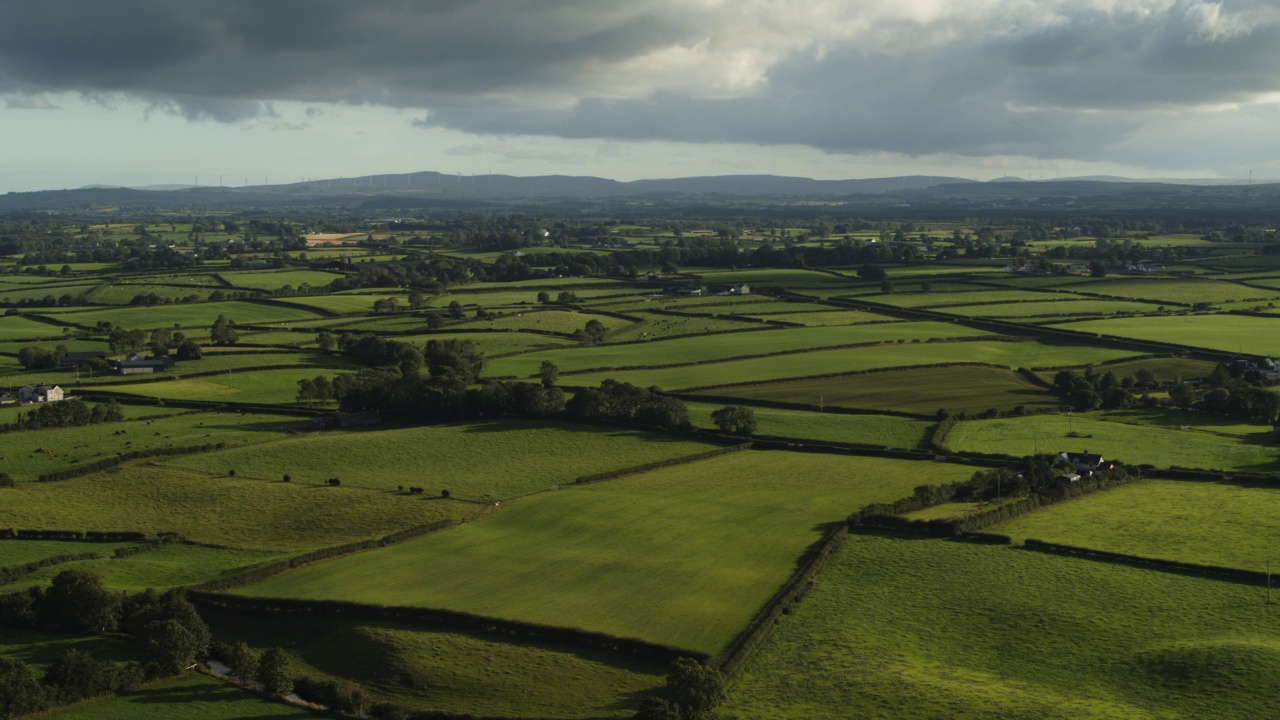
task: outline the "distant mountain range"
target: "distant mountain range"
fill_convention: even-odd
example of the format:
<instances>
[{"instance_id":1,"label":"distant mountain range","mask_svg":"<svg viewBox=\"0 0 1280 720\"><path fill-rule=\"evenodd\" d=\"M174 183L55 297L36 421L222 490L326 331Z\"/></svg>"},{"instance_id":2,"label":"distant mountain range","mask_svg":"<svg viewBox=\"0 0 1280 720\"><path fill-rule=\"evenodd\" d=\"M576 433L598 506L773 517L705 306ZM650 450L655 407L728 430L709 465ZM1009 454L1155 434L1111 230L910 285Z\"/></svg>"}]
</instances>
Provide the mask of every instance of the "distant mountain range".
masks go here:
<instances>
[{"instance_id":1,"label":"distant mountain range","mask_svg":"<svg viewBox=\"0 0 1280 720\"><path fill-rule=\"evenodd\" d=\"M386 174L272 185L222 186L156 185L136 188L96 185L68 190L0 194L0 211L135 208L228 208L324 206L381 210L441 207L526 207L571 202L685 204L787 203L806 198L862 206L902 207L922 203L979 203L983 208L1006 200L1015 204L1071 205L1081 198L1093 203L1105 198L1141 202L1157 199L1162 202L1198 204L1201 195L1230 204L1242 198L1252 205L1274 205L1280 186L1259 180L1248 186L1236 181L1138 180L1105 176L1032 181L1007 176L988 182L941 176L910 176L864 179L826 180L768 175L733 175L644 180L625 182L596 177L555 175L527 177L494 174L466 176L426 171L404 174Z\"/></svg>"}]
</instances>

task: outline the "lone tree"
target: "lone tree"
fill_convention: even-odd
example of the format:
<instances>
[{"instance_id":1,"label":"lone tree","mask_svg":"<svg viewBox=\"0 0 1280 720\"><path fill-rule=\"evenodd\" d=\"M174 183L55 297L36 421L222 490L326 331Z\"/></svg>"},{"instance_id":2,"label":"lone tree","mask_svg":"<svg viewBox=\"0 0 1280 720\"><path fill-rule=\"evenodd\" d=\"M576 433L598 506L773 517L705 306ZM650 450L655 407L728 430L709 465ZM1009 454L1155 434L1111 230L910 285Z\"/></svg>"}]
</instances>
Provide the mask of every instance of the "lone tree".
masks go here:
<instances>
[{"instance_id":1,"label":"lone tree","mask_svg":"<svg viewBox=\"0 0 1280 720\"><path fill-rule=\"evenodd\" d=\"M707 667L690 658L678 658L673 664L672 672L668 675L666 689L670 700L679 707L681 720L699 720L710 717L712 713L726 698L723 678L716 668Z\"/></svg>"},{"instance_id":2,"label":"lone tree","mask_svg":"<svg viewBox=\"0 0 1280 720\"><path fill-rule=\"evenodd\" d=\"M249 646L241 640L232 649L227 659L229 668L232 674L236 676L243 682L250 682L254 680L259 666L259 659Z\"/></svg>"},{"instance_id":3,"label":"lone tree","mask_svg":"<svg viewBox=\"0 0 1280 720\"><path fill-rule=\"evenodd\" d=\"M220 313L211 329L210 338L213 344L221 346L232 345L236 343L239 339L239 335L233 326L235 324Z\"/></svg>"},{"instance_id":4,"label":"lone tree","mask_svg":"<svg viewBox=\"0 0 1280 720\"><path fill-rule=\"evenodd\" d=\"M549 360L543 360L540 366L540 377L543 387L549 389L555 386L559 374L559 369L554 363Z\"/></svg>"},{"instance_id":5,"label":"lone tree","mask_svg":"<svg viewBox=\"0 0 1280 720\"><path fill-rule=\"evenodd\" d=\"M713 421L721 432L734 435L749 436L755 433L757 425L753 410L747 407L734 405L725 407L713 412L711 416Z\"/></svg>"}]
</instances>

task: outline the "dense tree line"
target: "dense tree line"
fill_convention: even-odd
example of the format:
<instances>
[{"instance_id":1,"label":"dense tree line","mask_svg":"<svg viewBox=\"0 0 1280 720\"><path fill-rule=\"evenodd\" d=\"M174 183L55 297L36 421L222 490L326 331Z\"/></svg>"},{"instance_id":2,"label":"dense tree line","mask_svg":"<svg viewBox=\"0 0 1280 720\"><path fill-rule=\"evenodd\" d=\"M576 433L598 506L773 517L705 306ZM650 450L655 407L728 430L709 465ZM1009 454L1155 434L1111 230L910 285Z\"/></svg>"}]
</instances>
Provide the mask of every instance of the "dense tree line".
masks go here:
<instances>
[{"instance_id":1,"label":"dense tree line","mask_svg":"<svg viewBox=\"0 0 1280 720\"><path fill-rule=\"evenodd\" d=\"M117 401L113 399L90 408L87 403L77 399L43 403L28 411L20 413L14 423L4 426L4 430L36 430L46 428L72 427L109 422L116 422L124 420L123 410Z\"/></svg>"},{"instance_id":2,"label":"dense tree line","mask_svg":"<svg viewBox=\"0 0 1280 720\"><path fill-rule=\"evenodd\" d=\"M55 659L38 682L26 664L0 657L0 720L79 700L133 689L145 680L174 675L205 654L211 638L208 629L190 602L178 591L159 594L152 591L123 596L106 588L98 575L82 570L65 570L54 577L47 588L36 586L23 591L0 596L0 627L27 628L78 635L94 635L119 632L129 635L136 660L123 666L96 659L81 650L70 649Z\"/></svg>"}]
</instances>

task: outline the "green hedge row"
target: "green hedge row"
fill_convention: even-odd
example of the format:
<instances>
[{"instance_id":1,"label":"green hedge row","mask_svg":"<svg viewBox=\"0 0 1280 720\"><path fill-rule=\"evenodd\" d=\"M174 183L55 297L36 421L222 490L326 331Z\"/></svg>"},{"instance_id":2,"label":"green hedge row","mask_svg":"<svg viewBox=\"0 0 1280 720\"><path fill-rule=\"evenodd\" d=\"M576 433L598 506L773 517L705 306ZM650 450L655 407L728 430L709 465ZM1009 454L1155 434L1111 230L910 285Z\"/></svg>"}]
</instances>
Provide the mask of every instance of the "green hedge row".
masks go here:
<instances>
[{"instance_id":1,"label":"green hedge row","mask_svg":"<svg viewBox=\"0 0 1280 720\"><path fill-rule=\"evenodd\" d=\"M0 528L0 539L45 540L58 540L100 542L146 542L149 538L146 533L130 531L92 531L58 530L24 529Z\"/></svg>"},{"instance_id":2,"label":"green hedge row","mask_svg":"<svg viewBox=\"0 0 1280 720\"><path fill-rule=\"evenodd\" d=\"M131 451L66 470L43 474L38 477L38 482L48 482L59 481L89 474L109 468L131 460L152 457L164 457L203 453L225 448L225 443L209 443L204 445Z\"/></svg>"},{"instance_id":3,"label":"green hedge row","mask_svg":"<svg viewBox=\"0 0 1280 720\"><path fill-rule=\"evenodd\" d=\"M826 534L821 542L804 557L799 568L782 588L757 614L745 630L737 636L725 652L716 659L716 664L721 673L730 678L736 677L746 663L764 643L782 615L790 613L794 605L804 598L812 588L814 579L829 559L843 544L847 535L847 524L840 523Z\"/></svg>"},{"instance_id":4,"label":"green hedge row","mask_svg":"<svg viewBox=\"0 0 1280 720\"><path fill-rule=\"evenodd\" d=\"M102 559L102 555L90 552L86 553L51 556L21 565L4 567L0 567L0 585L11 583L24 576L35 572L43 568L64 563L77 561Z\"/></svg>"},{"instance_id":5,"label":"green hedge row","mask_svg":"<svg viewBox=\"0 0 1280 720\"><path fill-rule=\"evenodd\" d=\"M630 638L622 638L596 632L488 617L450 610L399 606L386 606L340 601L253 597L215 593L189 589L186 596L195 604L215 607L238 613L253 613L277 616L284 613L319 616L336 616L348 619L371 621L395 621L430 628L441 628L497 636L506 641L517 639L584 648L599 649L640 658L661 664L669 663L680 657L693 657L701 661L708 660L707 656L684 649Z\"/></svg>"},{"instance_id":6,"label":"green hedge row","mask_svg":"<svg viewBox=\"0 0 1280 720\"><path fill-rule=\"evenodd\" d=\"M747 442L729 447L725 447L702 453L681 457L580 477L575 480L572 484L583 485L604 481L628 475L646 472L662 468L694 462L752 448L754 443Z\"/></svg>"},{"instance_id":7,"label":"green hedge row","mask_svg":"<svg viewBox=\"0 0 1280 720\"><path fill-rule=\"evenodd\" d=\"M1026 549L1039 552L1070 556L1169 572L1221 579L1266 586L1268 580L1267 572L1253 571L1227 567L1158 559L1056 543L1045 542L1033 539L1028 539L1023 542Z\"/></svg>"},{"instance_id":8,"label":"green hedge row","mask_svg":"<svg viewBox=\"0 0 1280 720\"><path fill-rule=\"evenodd\" d=\"M431 523L395 532L381 538L355 542L316 550L288 559L257 566L196 585L189 588L198 591L211 592L229 589L255 583L290 569L322 560L363 550L383 547L432 532L450 527L455 523L452 519L443 519Z\"/></svg>"}]
</instances>

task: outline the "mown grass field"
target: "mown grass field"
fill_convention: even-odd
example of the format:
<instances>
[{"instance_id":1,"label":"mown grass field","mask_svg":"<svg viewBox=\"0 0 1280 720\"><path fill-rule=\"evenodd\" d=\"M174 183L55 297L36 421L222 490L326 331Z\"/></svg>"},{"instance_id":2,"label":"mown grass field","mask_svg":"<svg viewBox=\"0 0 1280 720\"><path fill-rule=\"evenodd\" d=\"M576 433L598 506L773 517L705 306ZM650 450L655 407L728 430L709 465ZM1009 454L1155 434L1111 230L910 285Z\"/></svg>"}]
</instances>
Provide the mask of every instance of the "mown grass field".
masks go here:
<instances>
[{"instance_id":1,"label":"mown grass field","mask_svg":"<svg viewBox=\"0 0 1280 720\"><path fill-rule=\"evenodd\" d=\"M472 518L482 509L474 504L345 487L327 487L232 477L211 477L205 473L145 464L132 464L95 474L52 483L22 483L6 491L0 509L0 527L72 530L124 530L154 533L174 531L192 540L249 550L302 551L385 535L391 532L445 518Z\"/></svg>"},{"instance_id":2,"label":"mown grass field","mask_svg":"<svg viewBox=\"0 0 1280 720\"><path fill-rule=\"evenodd\" d=\"M1063 503L1015 518L992 530L1022 540L1028 538L1163 559L1264 571L1268 560L1276 559L1273 540L1280 531L1280 489L1233 484L1151 479Z\"/></svg>"},{"instance_id":3,"label":"mown grass field","mask_svg":"<svg viewBox=\"0 0 1280 720\"><path fill-rule=\"evenodd\" d=\"M974 317L985 317L1019 319L1035 319L1089 315L1111 315L1123 313L1140 314L1155 313L1159 306L1154 304L1114 300L1081 300L1059 300L1032 302L952 306L936 309L949 313Z\"/></svg>"},{"instance_id":4,"label":"mown grass field","mask_svg":"<svg viewBox=\"0 0 1280 720\"><path fill-rule=\"evenodd\" d=\"M908 308L935 308L946 312L948 307L971 305L977 303L1016 303L1020 302L1037 303L1046 301L1070 299L1074 296L1063 293L1052 293L988 288L956 291L904 292L877 295L868 299L876 302Z\"/></svg>"},{"instance_id":5,"label":"mown grass field","mask_svg":"<svg viewBox=\"0 0 1280 720\"><path fill-rule=\"evenodd\" d=\"M761 323L721 318L711 318L691 316L677 316L654 313L636 313L643 321L620 330L609 337L608 342L614 343L618 342L649 341L681 336L728 332L744 330L753 331L769 326Z\"/></svg>"},{"instance_id":6,"label":"mown grass field","mask_svg":"<svg viewBox=\"0 0 1280 720\"><path fill-rule=\"evenodd\" d=\"M210 412L178 415L150 420L116 422L74 427L0 433L0 461L5 470L18 481L32 481L42 474L74 469L78 464L93 462L123 453L173 447L177 448L219 443L238 445L278 438L308 427L307 419L278 415L243 415Z\"/></svg>"},{"instance_id":7,"label":"mown grass field","mask_svg":"<svg viewBox=\"0 0 1280 720\"><path fill-rule=\"evenodd\" d=\"M218 276L235 287L270 290L280 289L287 285L296 289L306 284L316 288L327 286L342 275L335 273L319 271L290 269L286 270L251 271L226 271L218 273Z\"/></svg>"},{"instance_id":8,"label":"mown grass field","mask_svg":"<svg viewBox=\"0 0 1280 720\"><path fill-rule=\"evenodd\" d=\"M489 320L476 320L449 326L460 330L481 329L514 330L535 330L571 335L574 331L582 329L592 320L599 321L609 331L619 330L633 324L634 321L598 314L559 310L531 310L526 312L515 312L495 317Z\"/></svg>"},{"instance_id":9,"label":"mown grass field","mask_svg":"<svg viewBox=\"0 0 1280 720\"><path fill-rule=\"evenodd\" d=\"M88 392L99 390L126 393L140 397L166 399L218 401L270 404L293 404L297 396L299 380L321 374L331 377L343 371L301 366L296 369L230 371L226 374L157 382L100 386L85 386L78 389Z\"/></svg>"},{"instance_id":10,"label":"mown grass field","mask_svg":"<svg viewBox=\"0 0 1280 720\"><path fill-rule=\"evenodd\" d=\"M825 327L847 325L893 322L898 320L889 317L863 311L853 310L832 310L821 311L772 313L751 313L750 316L768 320L773 320L800 324L813 327Z\"/></svg>"},{"instance_id":11,"label":"mown grass field","mask_svg":"<svg viewBox=\"0 0 1280 720\"><path fill-rule=\"evenodd\" d=\"M1065 329L1099 334L1109 336L1126 337L1259 355L1280 355L1280 319L1249 316L1214 314L1198 314L1160 317L1124 318L1067 323L1059 326Z\"/></svg>"},{"instance_id":12,"label":"mown grass field","mask_svg":"<svg viewBox=\"0 0 1280 720\"><path fill-rule=\"evenodd\" d=\"M774 380L846 373L881 368L905 367L943 362L974 362L1006 366L1011 368L1075 366L1133 356L1137 353L1122 350L1030 342L966 341L962 342L889 344L872 347L820 350L752 359L730 360L694 366L620 371L609 370L561 376L560 383L593 387L608 378L627 381L645 387L656 385L665 389L704 388L739 383L760 383ZM793 330L769 331L784 334Z\"/></svg>"},{"instance_id":13,"label":"mown grass field","mask_svg":"<svg viewBox=\"0 0 1280 720\"><path fill-rule=\"evenodd\" d=\"M1027 718L1048 720L1265 717L1271 713L1271 698L1280 688L1280 616L1265 606L1263 589L1014 549L904 536L853 535L820 577L814 590L780 626L740 677L719 716L727 720L787 717L844 720L855 707L857 717L869 720Z\"/></svg>"},{"instance_id":14,"label":"mown grass field","mask_svg":"<svg viewBox=\"0 0 1280 720\"><path fill-rule=\"evenodd\" d=\"M862 443L897 448L926 448L936 422L889 415L823 413L799 410L788 410L756 406L751 408L758 425L756 434L830 442ZM710 414L723 407L723 403L687 402L692 422L697 427L711 429L716 427Z\"/></svg>"},{"instance_id":15,"label":"mown grass field","mask_svg":"<svg viewBox=\"0 0 1280 720\"><path fill-rule=\"evenodd\" d=\"M1130 464L1151 464L1156 466L1248 471L1272 471L1280 468L1275 442L1270 437L1271 426L1255 426L1205 415L1182 413L1167 415L1158 411L1120 411L1068 415L1056 414L986 420L962 421L953 428L947 440L947 446L955 450L1026 455L1035 452L1087 451Z\"/></svg>"},{"instance_id":16,"label":"mown grass field","mask_svg":"<svg viewBox=\"0 0 1280 720\"><path fill-rule=\"evenodd\" d=\"M543 359L552 361L563 373L599 368L639 367L685 363L701 363L730 358L866 343L885 343L942 338L988 336L989 332L948 323L928 322L903 322L822 328L784 328L706 336L675 338L655 343L603 345L586 348L571 348L497 360L489 364L487 373L497 376L529 377L536 374ZM846 352L857 353L863 349L854 349Z\"/></svg>"},{"instance_id":17,"label":"mown grass field","mask_svg":"<svg viewBox=\"0 0 1280 720\"><path fill-rule=\"evenodd\" d=\"M1280 297L1280 290L1269 290L1249 287L1235 283L1206 278L1190 279L1124 279L1096 281L1078 289L1089 292L1119 297L1193 304L1200 302L1223 302L1250 299L1274 299Z\"/></svg>"},{"instance_id":18,"label":"mown grass field","mask_svg":"<svg viewBox=\"0 0 1280 720\"><path fill-rule=\"evenodd\" d=\"M288 557L288 553L276 551L258 551L173 544L120 559L112 558L108 552L103 559L79 561L47 567L25 576L4 587L6 592L32 586L47 586L53 577L65 570L82 570L95 573L101 577L105 585L116 591L134 593L153 588L158 591L205 582L238 569Z\"/></svg>"},{"instance_id":19,"label":"mown grass field","mask_svg":"<svg viewBox=\"0 0 1280 720\"><path fill-rule=\"evenodd\" d=\"M288 322L318 317L320 313L268 302L228 301L224 302L171 305L137 306L87 310L76 308L41 308L39 314L51 316L60 321L91 328L104 321L120 327L150 329L166 328L175 329L206 328L212 326L219 315L225 315L227 319L241 325Z\"/></svg>"},{"instance_id":20,"label":"mown grass field","mask_svg":"<svg viewBox=\"0 0 1280 720\"><path fill-rule=\"evenodd\" d=\"M59 338L62 334L63 327L58 325L39 321L18 315L0 316L0 341L21 340L39 338Z\"/></svg>"},{"instance_id":21,"label":"mown grass field","mask_svg":"<svg viewBox=\"0 0 1280 720\"><path fill-rule=\"evenodd\" d=\"M480 522L378 550L289 572L235 592L260 596L345 599L349 601L448 608L487 615L588 629L711 652L720 650L784 582L806 547L817 541L828 524L869 503L904 497L917 485L969 478L973 469L964 466L870 458L748 451L591 485L564 489L519 501Z\"/></svg>"},{"instance_id":22,"label":"mown grass field","mask_svg":"<svg viewBox=\"0 0 1280 720\"><path fill-rule=\"evenodd\" d=\"M1180 357L1154 357L1099 366L1095 370L1099 373L1113 372L1118 378L1130 377L1142 368L1151 372L1158 382L1200 378L1210 375L1216 366L1213 362ZM1054 372L1046 371L1039 375L1048 382L1053 381Z\"/></svg>"},{"instance_id":23,"label":"mown grass field","mask_svg":"<svg viewBox=\"0 0 1280 720\"><path fill-rule=\"evenodd\" d=\"M280 299L281 301L338 314L372 313L376 302L383 299L393 298L397 301L400 311L409 311L408 297L407 293L384 292L376 294L346 294L298 296Z\"/></svg>"},{"instance_id":24,"label":"mown grass field","mask_svg":"<svg viewBox=\"0 0 1280 720\"><path fill-rule=\"evenodd\" d=\"M218 287L198 287L146 284L115 284L101 285L85 296L86 302L93 305L128 305L136 296L153 294L167 301L178 301L195 298L199 301L206 301Z\"/></svg>"},{"instance_id":25,"label":"mown grass field","mask_svg":"<svg viewBox=\"0 0 1280 720\"><path fill-rule=\"evenodd\" d=\"M286 647L294 672L314 677L350 678L370 690L378 700L457 713L506 717L629 718L635 709L625 699L663 685L662 669L603 652L513 640L509 642L470 634L422 629L386 622L365 622L279 616L264 618L212 610L203 613L216 635L244 640L257 649L274 646Z\"/></svg>"},{"instance_id":26,"label":"mown grass field","mask_svg":"<svg viewBox=\"0 0 1280 720\"><path fill-rule=\"evenodd\" d=\"M1059 397L1008 369L982 366L950 366L946 367L896 370L807 380L708 389L703 392L711 395L794 403L929 414L943 408L951 412L979 412L994 408L1004 411L1020 406L1030 408L1055 407L1063 403Z\"/></svg>"},{"instance_id":27,"label":"mown grass field","mask_svg":"<svg viewBox=\"0 0 1280 720\"><path fill-rule=\"evenodd\" d=\"M324 714L266 699L230 684L195 672L190 672L173 679L152 682L135 691L111 698L87 701L66 709L56 711L42 716L64 720L224 720L307 720L329 716Z\"/></svg>"},{"instance_id":28,"label":"mown grass field","mask_svg":"<svg viewBox=\"0 0 1280 720\"><path fill-rule=\"evenodd\" d=\"M681 439L670 435L576 424L520 420L504 420L433 426L322 432L248 448L164 460L164 465L221 474L234 467L238 476L276 480L289 473L294 483L321 485L329 477L339 476L343 485L395 492L399 486L422 486L432 496L447 488L454 497L491 502L573 482L578 477L706 452L718 446Z\"/></svg>"}]
</instances>

